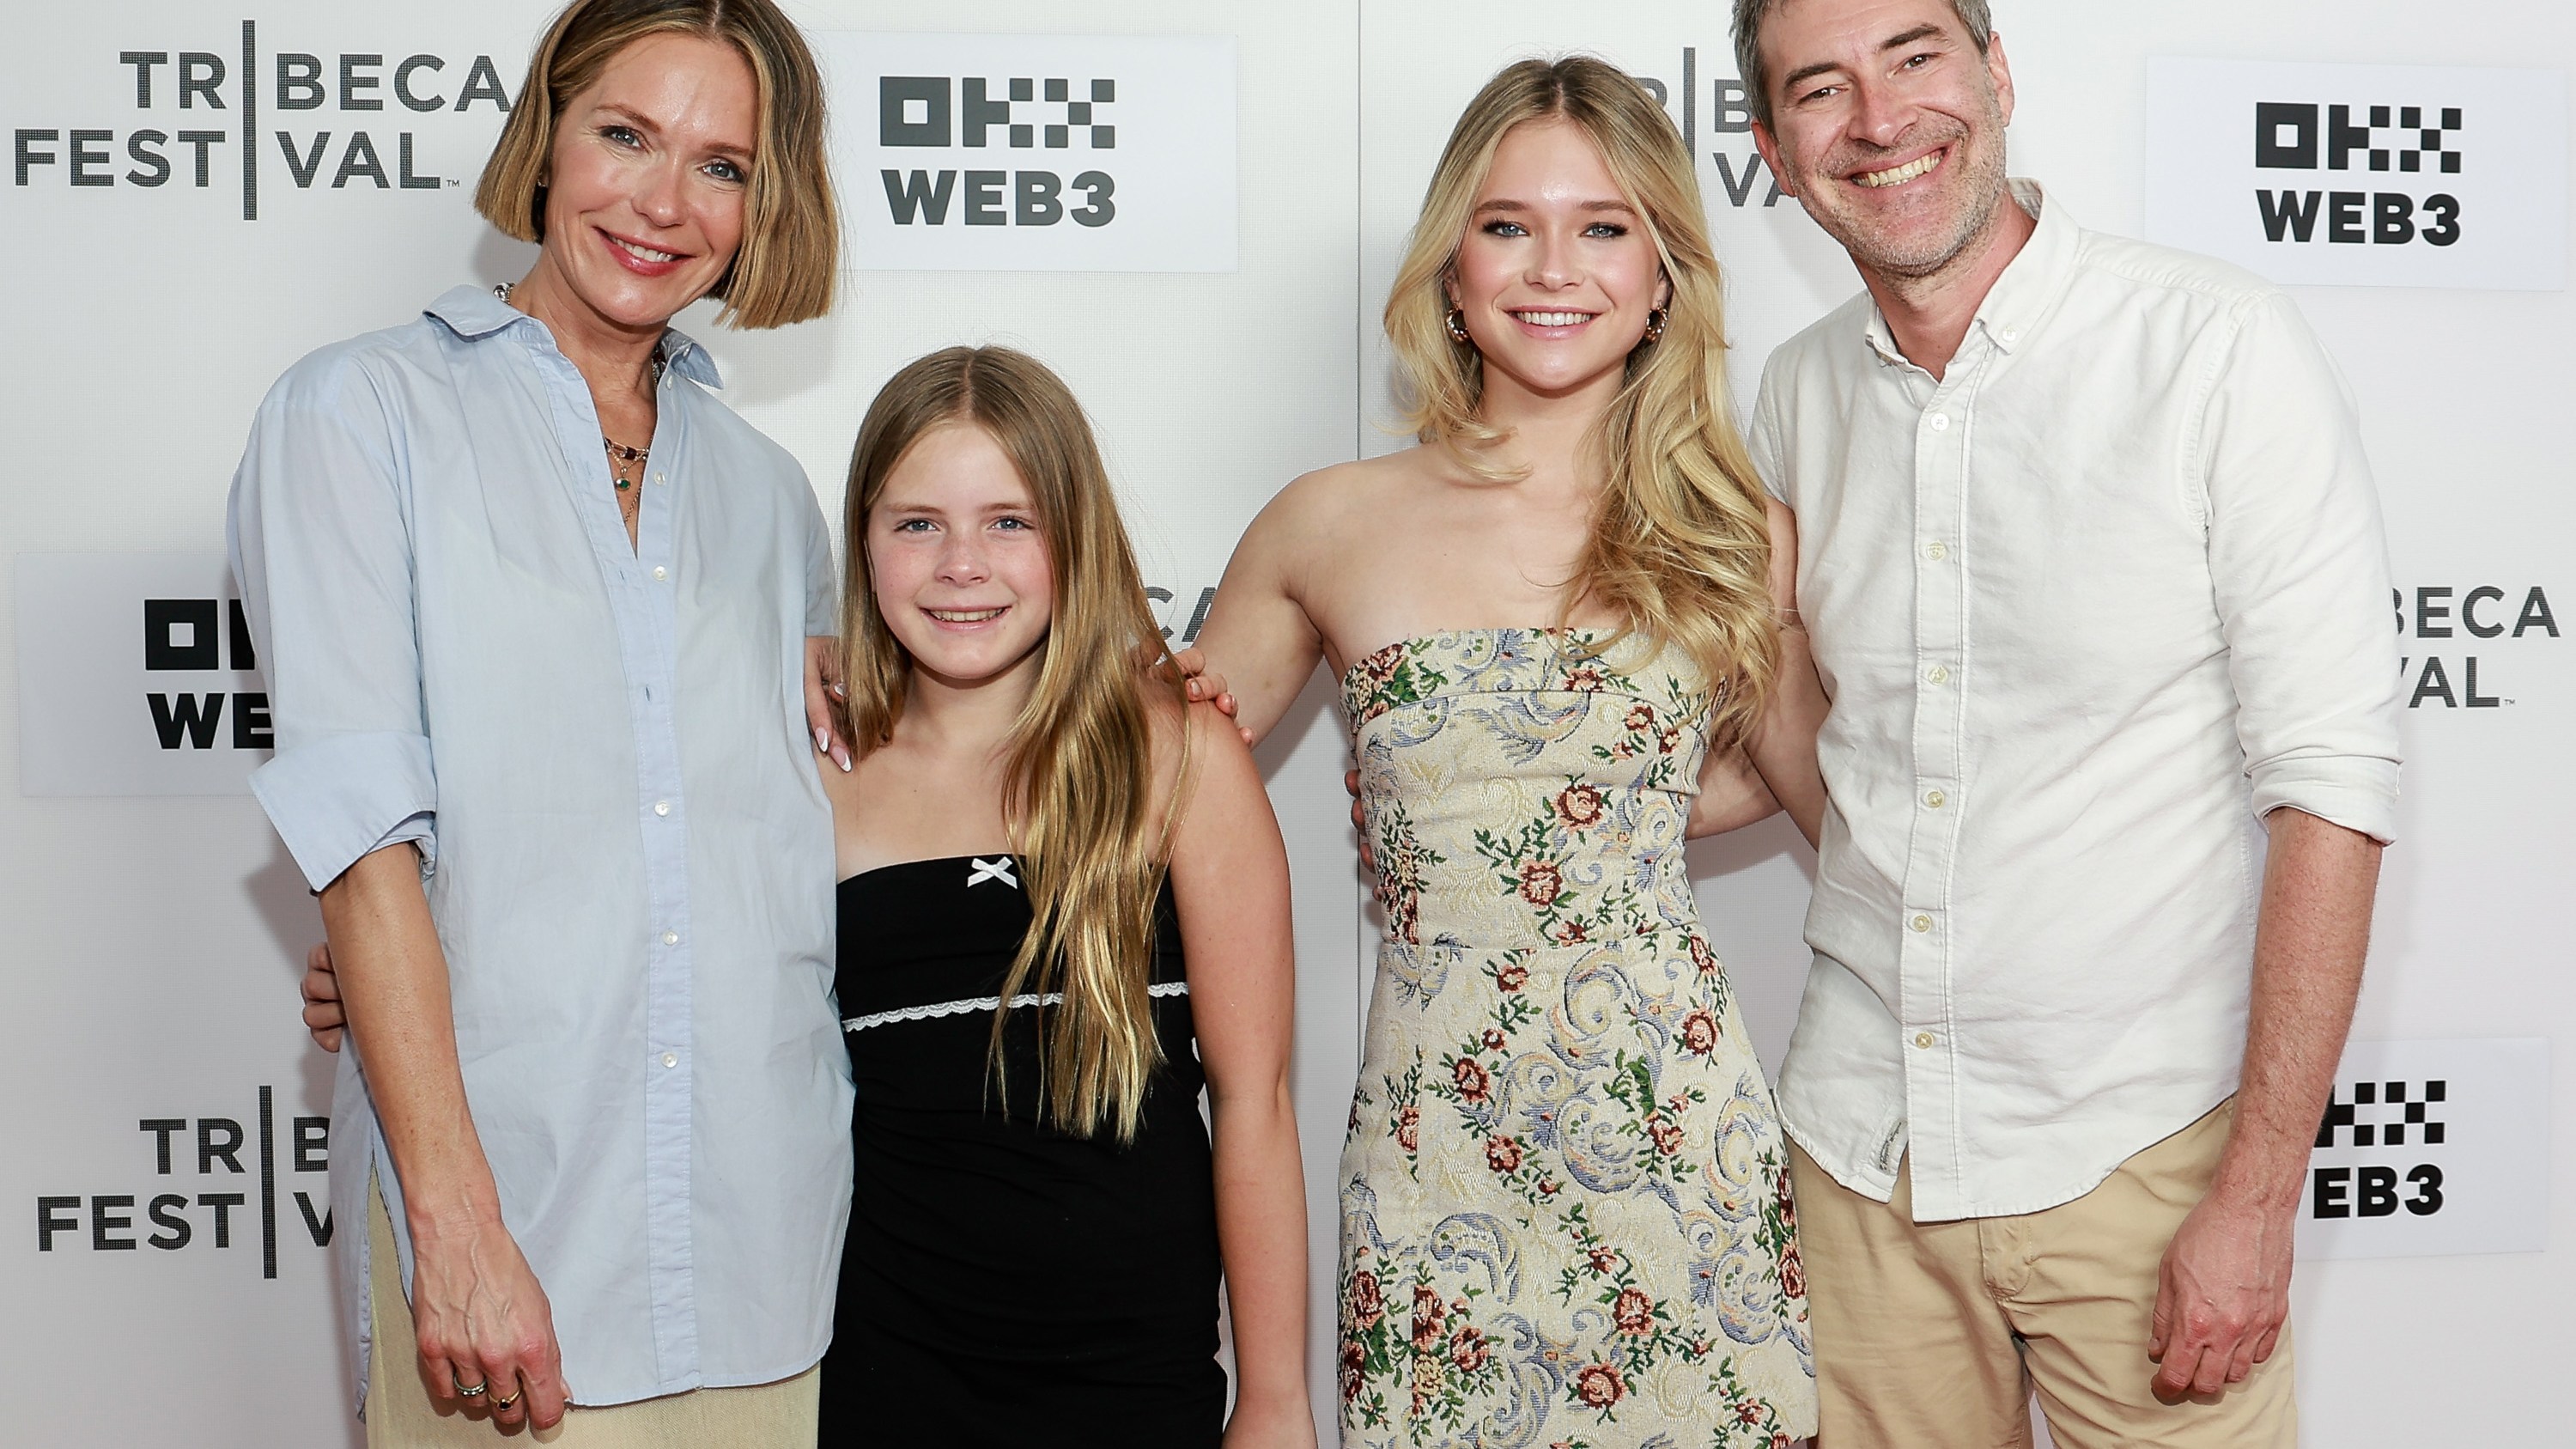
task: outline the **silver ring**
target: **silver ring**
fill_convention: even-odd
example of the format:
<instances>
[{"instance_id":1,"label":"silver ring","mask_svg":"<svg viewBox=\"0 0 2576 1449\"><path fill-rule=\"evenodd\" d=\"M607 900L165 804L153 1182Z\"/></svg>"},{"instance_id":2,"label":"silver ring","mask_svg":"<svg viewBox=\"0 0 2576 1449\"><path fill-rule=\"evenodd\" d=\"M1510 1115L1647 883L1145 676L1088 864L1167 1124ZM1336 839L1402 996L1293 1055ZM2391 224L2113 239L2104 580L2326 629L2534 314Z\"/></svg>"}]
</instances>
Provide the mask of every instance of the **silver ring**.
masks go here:
<instances>
[{"instance_id":1,"label":"silver ring","mask_svg":"<svg viewBox=\"0 0 2576 1449\"><path fill-rule=\"evenodd\" d=\"M484 1382L479 1382L469 1387L461 1383L457 1383L457 1392L460 1397L467 1398L479 1397L488 1392L490 1386L488 1380Z\"/></svg>"}]
</instances>

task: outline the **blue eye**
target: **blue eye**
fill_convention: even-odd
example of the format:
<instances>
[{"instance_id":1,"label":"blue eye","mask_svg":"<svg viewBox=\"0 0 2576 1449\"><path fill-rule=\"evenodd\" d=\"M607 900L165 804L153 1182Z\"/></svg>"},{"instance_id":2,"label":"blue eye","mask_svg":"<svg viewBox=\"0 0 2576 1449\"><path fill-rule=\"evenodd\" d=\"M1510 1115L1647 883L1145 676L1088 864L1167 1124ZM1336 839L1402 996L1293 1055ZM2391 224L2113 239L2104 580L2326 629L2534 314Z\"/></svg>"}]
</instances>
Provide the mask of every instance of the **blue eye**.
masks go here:
<instances>
[{"instance_id":1,"label":"blue eye","mask_svg":"<svg viewBox=\"0 0 2576 1449\"><path fill-rule=\"evenodd\" d=\"M996 521L994 527L1014 531L1028 531L1033 529L1034 525L1030 520L1016 517L1006 517Z\"/></svg>"},{"instance_id":2,"label":"blue eye","mask_svg":"<svg viewBox=\"0 0 2576 1449\"><path fill-rule=\"evenodd\" d=\"M1528 232L1518 223L1506 220L1495 220L1487 223L1483 229L1487 234L1502 237L1526 236Z\"/></svg>"},{"instance_id":3,"label":"blue eye","mask_svg":"<svg viewBox=\"0 0 2576 1449\"><path fill-rule=\"evenodd\" d=\"M709 163L705 169L710 174L723 181L739 184L747 179L745 171L730 161L720 160Z\"/></svg>"},{"instance_id":4,"label":"blue eye","mask_svg":"<svg viewBox=\"0 0 2576 1449\"><path fill-rule=\"evenodd\" d=\"M1628 234L1628 228L1618 224L1606 222L1596 222L1586 229L1586 234L1603 239L1614 239Z\"/></svg>"},{"instance_id":5,"label":"blue eye","mask_svg":"<svg viewBox=\"0 0 2576 1449\"><path fill-rule=\"evenodd\" d=\"M920 518L913 518L900 521L893 528L896 533L913 533L929 531L932 526L929 520Z\"/></svg>"},{"instance_id":6,"label":"blue eye","mask_svg":"<svg viewBox=\"0 0 2576 1449\"><path fill-rule=\"evenodd\" d=\"M640 145L640 139L633 129L625 125L613 123L600 128L599 135L620 145L632 148Z\"/></svg>"}]
</instances>

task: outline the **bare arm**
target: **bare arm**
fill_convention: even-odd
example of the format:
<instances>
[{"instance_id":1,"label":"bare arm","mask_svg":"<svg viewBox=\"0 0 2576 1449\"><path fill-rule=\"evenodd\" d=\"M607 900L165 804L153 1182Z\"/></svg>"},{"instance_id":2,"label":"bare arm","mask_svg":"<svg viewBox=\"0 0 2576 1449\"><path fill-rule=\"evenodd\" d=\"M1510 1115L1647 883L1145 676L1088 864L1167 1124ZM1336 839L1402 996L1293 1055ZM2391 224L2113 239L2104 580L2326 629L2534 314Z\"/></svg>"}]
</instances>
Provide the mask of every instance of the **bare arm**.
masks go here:
<instances>
[{"instance_id":1,"label":"bare arm","mask_svg":"<svg viewBox=\"0 0 2576 1449\"><path fill-rule=\"evenodd\" d=\"M398 1174L415 1255L413 1306L421 1364L439 1397L486 1383L496 1422L515 1425L523 1415L542 1428L561 1420L568 1397L547 1299L501 1219L498 1191L467 1106L454 1030L447 968L421 883L418 853L406 843L365 855L321 892L320 902L351 1033Z\"/></svg>"},{"instance_id":2,"label":"bare arm","mask_svg":"<svg viewBox=\"0 0 2576 1449\"><path fill-rule=\"evenodd\" d=\"M1323 641L1292 585L1300 550L1311 542L1294 485L1257 517L1235 549L1196 645L1236 699L1235 721L1254 743L1267 735L1305 687L1323 653Z\"/></svg>"},{"instance_id":3,"label":"bare arm","mask_svg":"<svg viewBox=\"0 0 2576 1449\"><path fill-rule=\"evenodd\" d=\"M1185 815L1174 837L1171 876L1186 956L1192 1016L1208 1085L1219 1234L1239 1379L1236 1409L1225 1436L1228 1449L1314 1449L1315 1435L1305 1377L1306 1229L1301 1157L1288 1078L1294 1017L1294 960L1287 861L1279 830L1249 750L1211 706L1192 706L1193 764Z\"/></svg>"},{"instance_id":4,"label":"bare arm","mask_svg":"<svg viewBox=\"0 0 2576 1449\"><path fill-rule=\"evenodd\" d=\"M1768 506L1772 540L1771 591L1780 626L1780 659L1772 694L1746 745L1746 755L1779 806L1786 809L1812 846L1818 841L1827 797L1816 757L1816 737L1830 704L1814 664L1810 641L1798 612L1796 580L1799 545L1795 515L1775 499Z\"/></svg>"},{"instance_id":5,"label":"bare arm","mask_svg":"<svg viewBox=\"0 0 2576 1449\"><path fill-rule=\"evenodd\" d=\"M2232 1130L2206 1197L2189 1215L2166 1252L2152 1321L2150 1355L2163 1364L2154 1384L2163 1393L2215 1392L2270 1357L2287 1316L2297 1210L2312 1144L2344 1045L2363 973L2382 847L2369 837L2288 806L2265 817L2271 838L2256 936L2246 1052Z\"/></svg>"},{"instance_id":6,"label":"bare arm","mask_svg":"<svg viewBox=\"0 0 2576 1449\"><path fill-rule=\"evenodd\" d=\"M1782 809L1742 745L1711 750L1704 759L1686 830L1689 839L1721 834L1764 820Z\"/></svg>"}]
</instances>

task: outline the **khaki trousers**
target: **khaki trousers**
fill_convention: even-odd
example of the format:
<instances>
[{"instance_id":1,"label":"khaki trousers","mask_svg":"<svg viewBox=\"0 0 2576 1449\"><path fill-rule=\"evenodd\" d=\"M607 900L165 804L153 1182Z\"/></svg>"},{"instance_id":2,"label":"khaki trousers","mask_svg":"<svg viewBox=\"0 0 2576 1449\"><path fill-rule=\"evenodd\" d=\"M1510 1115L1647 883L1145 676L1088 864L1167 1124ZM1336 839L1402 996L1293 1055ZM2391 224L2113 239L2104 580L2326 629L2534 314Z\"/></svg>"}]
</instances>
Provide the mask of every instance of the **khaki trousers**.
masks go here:
<instances>
[{"instance_id":1,"label":"khaki trousers","mask_svg":"<svg viewBox=\"0 0 2576 1449\"><path fill-rule=\"evenodd\" d=\"M1793 1144L1792 1173L1819 1379L1821 1449L2029 1449L2029 1404L2034 1389L2060 1448L2296 1449L2292 1340L2286 1326L2271 1359L2219 1394L2168 1404L2155 1398L2147 1346L2162 1254L2187 1213L2204 1197L2234 1114L2231 1100L2189 1127L2131 1157L2102 1184L2074 1202L2026 1215L1919 1224L1910 1221L1909 1164L1900 1165L1893 1202L1881 1204L1844 1188Z\"/></svg>"},{"instance_id":2,"label":"khaki trousers","mask_svg":"<svg viewBox=\"0 0 2576 1449\"><path fill-rule=\"evenodd\" d=\"M369 1220L371 1238L370 1309L375 1347L365 1417L368 1449L497 1449L530 1441L573 1449L814 1449L818 1437L819 1367L775 1384L698 1390L630 1404L572 1408L554 1430L499 1429L482 1405L432 1399L419 1372L414 1327L383 1196L371 1190Z\"/></svg>"}]
</instances>

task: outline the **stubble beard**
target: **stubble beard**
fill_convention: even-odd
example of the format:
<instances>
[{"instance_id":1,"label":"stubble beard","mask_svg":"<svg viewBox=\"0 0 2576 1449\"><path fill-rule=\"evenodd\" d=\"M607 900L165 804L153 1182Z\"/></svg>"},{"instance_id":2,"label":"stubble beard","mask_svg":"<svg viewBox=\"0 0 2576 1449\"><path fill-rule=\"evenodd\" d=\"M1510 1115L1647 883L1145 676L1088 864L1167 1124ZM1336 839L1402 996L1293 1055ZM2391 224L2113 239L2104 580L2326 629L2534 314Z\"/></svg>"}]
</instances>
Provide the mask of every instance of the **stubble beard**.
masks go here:
<instances>
[{"instance_id":1,"label":"stubble beard","mask_svg":"<svg viewBox=\"0 0 2576 1449\"><path fill-rule=\"evenodd\" d=\"M1960 126L1943 167L1963 167L1960 175L1950 179L1964 200L1954 224L1927 241L1880 228L1861 215L1834 207L1807 206L1811 217L1848 252L1859 270L1895 281L1918 282L1942 275L1961 260L1992 227L2010 192L2000 140L2004 123L1999 107L1990 104L1975 128ZM1809 196L1832 195L1852 170L1869 165L1869 157L1835 156L1823 174L1809 178Z\"/></svg>"}]
</instances>

